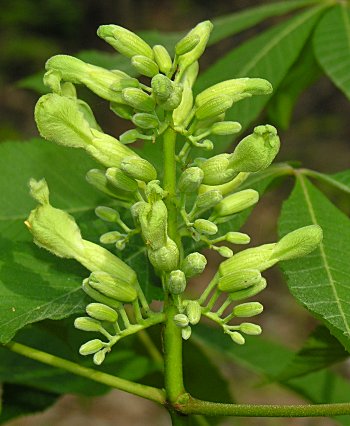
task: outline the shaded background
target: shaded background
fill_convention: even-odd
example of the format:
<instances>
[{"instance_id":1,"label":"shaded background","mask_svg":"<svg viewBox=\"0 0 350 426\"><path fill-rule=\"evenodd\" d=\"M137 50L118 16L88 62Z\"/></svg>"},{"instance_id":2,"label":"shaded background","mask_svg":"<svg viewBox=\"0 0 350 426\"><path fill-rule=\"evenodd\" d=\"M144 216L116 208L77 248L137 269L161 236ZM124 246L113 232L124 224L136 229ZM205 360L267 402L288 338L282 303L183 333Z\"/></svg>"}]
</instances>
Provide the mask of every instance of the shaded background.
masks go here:
<instances>
[{"instance_id":1,"label":"shaded background","mask_svg":"<svg viewBox=\"0 0 350 426\"><path fill-rule=\"evenodd\" d=\"M213 18L267 2L259 1L190 0L162 1L131 0L117 1L23 0L13 0L1 6L0 21L0 85L0 141L11 140L24 140L37 135L33 117L33 109L39 94L21 87L23 79L43 69L47 58L57 53L75 54L81 50L96 49L112 52L111 48L96 36L96 29L100 24L113 23L124 26L134 31L153 29L161 31L177 31L189 29L200 21ZM295 109L290 128L281 132L282 148L277 160L299 160L306 167L329 173L348 168L350 164L350 151L348 118L350 111L349 101L325 77L321 78L300 97ZM56 426L168 425L169 421L166 413L150 403L114 390L107 396L90 400L69 396L64 397L51 409L44 414L9 422L8 426ZM273 270L268 276L270 288L262 297L267 313L262 316L265 336L274 337L294 349L298 348L315 324L308 314L291 298L277 270ZM265 403L278 402L299 402L296 396L273 385L262 389L250 387L256 384L256 377L222 360L221 365L222 374L231 380L232 388L238 393L234 383L240 382L240 401ZM288 193L290 186L287 182L282 189L270 192L257 207L244 230L253 235L256 244L273 240L276 235L276 222L281 203ZM232 47L284 18L272 18L255 27L209 48L201 63L202 70ZM254 419L238 420L230 418L224 421L224 425L334 425L333 421L308 419ZM104 129L116 136L125 130L124 125L105 109L105 105L92 97L89 101ZM336 202L344 207L345 200L338 196ZM214 256L211 261L214 266L218 259ZM266 118L261 116L259 122L263 123Z\"/></svg>"}]
</instances>

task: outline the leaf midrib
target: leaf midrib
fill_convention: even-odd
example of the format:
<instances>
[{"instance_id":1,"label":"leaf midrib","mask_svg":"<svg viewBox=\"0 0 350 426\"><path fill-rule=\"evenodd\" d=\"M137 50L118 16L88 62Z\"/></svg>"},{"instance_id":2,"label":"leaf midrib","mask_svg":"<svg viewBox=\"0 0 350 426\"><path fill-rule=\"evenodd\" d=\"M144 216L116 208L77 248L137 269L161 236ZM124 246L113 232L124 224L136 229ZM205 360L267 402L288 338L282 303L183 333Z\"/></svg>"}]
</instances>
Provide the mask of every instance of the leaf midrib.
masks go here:
<instances>
[{"instance_id":1,"label":"leaf midrib","mask_svg":"<svg viewBox=\"0 0 350 426\"><path fill-rule=\"evenodd\" d=\"M350 326L347 321L343 311L341 301L338 295L338 293L335 285L335 281L332 274L330 265L329 265L326 254L324 249L324 245L323 240L319 246L320 253L329 282L331 288L341 317L343 321L346 331L347 335L350 336ZM302 190L304 195L306 204L312 221L314 225L319 225L316 216L315 212L310 199L308 191L306 187L304 177L299 174L297 178L301 185Z\"/></svg>"}]
</instances>

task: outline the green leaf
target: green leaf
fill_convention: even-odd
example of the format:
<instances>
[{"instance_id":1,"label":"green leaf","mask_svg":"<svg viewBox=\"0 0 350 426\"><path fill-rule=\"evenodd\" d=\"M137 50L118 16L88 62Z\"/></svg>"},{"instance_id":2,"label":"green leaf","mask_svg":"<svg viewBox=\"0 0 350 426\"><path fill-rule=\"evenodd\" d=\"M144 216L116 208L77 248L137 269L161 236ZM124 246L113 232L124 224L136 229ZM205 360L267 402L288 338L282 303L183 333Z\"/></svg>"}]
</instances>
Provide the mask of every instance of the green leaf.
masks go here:
<instances>
[{"instance_id":1,"label":"green leaf","mask_svg":"<svg viewBox=\"0 0 350 426\"><path fill-rule=\"evenodd\" d=\"M266 31L260 35L244 43L220 59L200 76L195 87L197 92L199 92L221 80L243 77L256 77L265 78L270 81L275 91L299 55L305 43L324 9L324 5L306 11ZM236 120L240 122L244 129L256 118L269 100L270 96L260 96L255 98L242 101L229 110L226 116L228 120ZM221 137L216 140L215 147L216 152L221 152L229 146L233 139Z\"/></svg>"},{"instance_id":2,"label":"green leaf","mask_svg":"<svg viewBox=\"0 0 350 426\"><path fill-rule=\"evenodd\" d=\"M32 387L5 383L2 390L2 402L3 408L1 412L0 425L16 417L40 412L46 409L56 402L59 395L55 393L39 390Z\"/></svg>"},{"instance_id":3,"label":"green leaf","mask_svg":"<svg viewBox=\"0 0 350 426\"><path fill-rule=\"evenodd\" d=\"M328 75L336 86L350 99L350 79L348 71L350 67L350 11L348 3L340 3L326 13L318 25L314 35L314 46L317 59L327 75Z\"/></svg>"},{"instance_id":4,"label":"green leaf","mask_svg":"<svg viewBox=\"0 0 350 426\"><path fill-rule=\"evenodd\" d=\"M288 200L284 203L279 221L279 232L281 236L293 230L306 225L317 224L323 228L324 238L319 248L309 255L296 261L281 262L281 267L286 276L289 288L294 297L301 303L315 316L320 319L341 342L349 352L350 350L350 306L349 295L350 283L349 279L350 275L349 253L350 249L350 220L339 210L317 189L303 176L299 175L294 189Z\"/></svg>"},{"instance_id":5,"label":"green leaf","mask_svg":"<svg viewBox=\"0 0 350 426\"><path fill-rule=\"evenodd\" d=\"M314 178L322 182L324 182L350 195L350 169L339 172L334 174L330 174L330 175L307 169L303 169L303 174Z\"/></svg>"},{"instance_id":6,"label":"green leaf","mask_svg":"<svg viewBox=\"0 0 350 426\"><path fill-rule=\"evenodd\" d=\"M330 334L328 329L322 326L318 326L310 335L303 346L290 362L274 379L275 380L281 382L309 374L312 372L321 370L346 359L349 355L344 349L337 339Z\"/></svg>"},{"instance_id":7,"label":"green leaf","mask_svg":"<svg viewBox=\"0 0 350 426\"><path fill-rule=\"evenodd\" d=\"M57 145L37 139L30 142L9 142L0 144L0 187L2 191L0 202L0 248L2 253L0 263L0 342L5 343L13 337L17 330L28 324L48 318L53 319L60 319L77 312L81 312L87 300L80 288L82 280L89 273L75 261L60 259L35 246L31 236L23 223L36 203L29 196L28 180L32 177L39 179L45 176L51 191L53 205L67 211L75 216L85 238L97 242L99 235L109 230L107 226L95 216L94 210L97 205L110 205L110 201L85 182L85 175L88 170L97 166L83 151L56 146ZM121 255L127 259L133 249L133 254L129 263L139 271L144 271L146 265L144 252L139 251L139 243L134 240L130 249ZM153 276L149 270L146 274L139 274L140 284L144 287L150 298L154 296L159 297L157 286L152 294Z\"/></svg>"}]
</instances>

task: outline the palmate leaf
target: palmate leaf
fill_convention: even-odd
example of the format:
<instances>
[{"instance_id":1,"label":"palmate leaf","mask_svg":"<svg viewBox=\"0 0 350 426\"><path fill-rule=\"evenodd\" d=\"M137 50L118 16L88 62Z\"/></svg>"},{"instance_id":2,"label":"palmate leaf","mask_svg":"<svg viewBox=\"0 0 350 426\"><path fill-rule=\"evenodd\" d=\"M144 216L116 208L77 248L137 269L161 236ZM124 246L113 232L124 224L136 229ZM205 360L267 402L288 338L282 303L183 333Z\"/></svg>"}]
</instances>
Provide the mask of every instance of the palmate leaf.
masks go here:
<instances>
[{"instance_id":1,"label":"palmate leaf","mask_svg":"<svg viewBox=\"0 0 350 426\"><path fill-rule=\"evenodd\" d=\"M326 13L318 25L314 35L314 48L317 59L325 72L331 79L336 86L350 99L350 77L349 73L350 63L350 11L348 2L344 2L334 7Z\"/></svg>"},{"instance_id":2,"label":"palmate leaf","mask_svg":"<svg viewBox=\"0 0 350 426\"><path fill-rule=\"evenodd\" d=\"M265 78L271 82L272 86L276 90L299 55L306 41L323 11L325 6L319 6L308 10L266 31L253 39L246 42L230 52L199 76L195 89L199 92L212 85L222 80L243 77L254 77ZM240 122L244 130L255 119L269 100L271 96L258 96L251 99L243 100L230 109L226 117ZM222 152L230 145L232 138L219 136L215 140L215 152Z\"/></svg>"},{"instance_id":3,"label":"palmate leaf","mask_svg":"<svg viewBox=\"0 0 350 426\"><path fill-rule=\"evenodd\" d=\"M315 171L314 170L304 169L303 174L314 178L322 182L324 182L332 186L337 189L342 191L350 195L350 169L346 170L332 174L326 174Z\"/></svg>"},{"instance_id":4,"label":"palmate leaf","mask_svg":"<svg viewBox=\"0 0 350 426\"><path fill-rule=\"evenodd\" d=\"M281 262L282 269L286 276L289 288L294 297L301 303L315 316L321 320L340 341L349 352L350 350L350 267L349 257L350 247L350 220L339 210L317 189L303 176L299 175L294 189L288 200L284 203L279 221L279 232L281 236L292 230L306 225L317 224L321 226L324 234L324 238L318 249L309 255L296 261Z\"/></svg>"},{"instance_id":5,"label":"palmate leaf","mask_svg":"<svg viewBox=\"0 0 350 426\"><path fill-rule=\"evenodd\" d=\"M18 330L27 324L45 319L60 319L83 310L87 300L80 288L82 279L89 275L87 271L75 261L60 259L35 246L31 236L23 223L30 211L37 204L29 196L28 182L31 177L39 179L43 177L47 179L51 192L51 200L54 206L64 209L74 216L81 228L84 238L97 242L100 234L108 230L107 225L95 217L94 210L97 205L109 204L110 200L93 189L85 180L85 173L98 165L82 151L62 147L37 139L27 143L15 142L1 143L0 148L0 186L2 190L0 201L0 245L1 249L0 268L0 341L4 343L10 340ZM145 256L143 252L134 250L133 257L130 261L132 267L144 272ZM153 283L151 273L139 274L141 285L145 287L149 297L153 297L151 290ZM121 255L129 256L127 252Z\"/></svg>"}]
</instances>

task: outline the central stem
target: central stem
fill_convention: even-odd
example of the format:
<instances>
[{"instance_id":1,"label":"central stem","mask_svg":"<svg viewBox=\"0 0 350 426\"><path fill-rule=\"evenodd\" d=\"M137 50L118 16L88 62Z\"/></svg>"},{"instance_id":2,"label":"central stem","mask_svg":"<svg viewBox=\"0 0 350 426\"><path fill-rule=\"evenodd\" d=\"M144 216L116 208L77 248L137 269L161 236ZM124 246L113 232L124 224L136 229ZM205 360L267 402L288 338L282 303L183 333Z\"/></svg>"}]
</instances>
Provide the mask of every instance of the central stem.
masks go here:
<instances>
[{"instance_id":1,"label":"central stem","mask_svg":"<svg viewBox=\"0 0 350 426\"><path fill-rule=\"evenodd\" d=\"M182 338L180 328L176 326L173 318L178 313L171 296L169 294L165 303L166 321L164 331L164 366L165 388L168 401L172 404L176 402L181 395L185 393L183 381L182 360ZM178 234L177 229L177 208L175 200L176 194L176 160L175 156L176 134L173 129L169 128L164 132L164 146L163 150L164 158L164 178L163 185L168 194L165 201L168 211L168 236L177 243L180 253L181 251L181 239ZM172 419L178 415L173 411ZM176 424L173 419L173 424Z\"/></svg>"}]
</instances>

